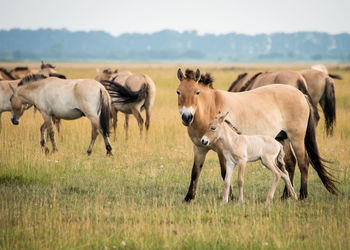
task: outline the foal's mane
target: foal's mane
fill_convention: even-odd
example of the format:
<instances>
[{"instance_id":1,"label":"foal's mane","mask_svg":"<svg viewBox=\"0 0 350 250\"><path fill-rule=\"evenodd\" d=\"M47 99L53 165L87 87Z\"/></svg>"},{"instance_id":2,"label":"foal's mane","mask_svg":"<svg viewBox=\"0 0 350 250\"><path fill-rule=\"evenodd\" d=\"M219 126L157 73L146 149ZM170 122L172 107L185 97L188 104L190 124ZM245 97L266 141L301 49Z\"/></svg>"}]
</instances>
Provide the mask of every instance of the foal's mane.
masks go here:
<instances>
[{"instance_id":1,"label":"foal's mane","mask_svg":"<svg viewBox=\"0 0 350 250\"><path fill-rule=\"evenodd\" d=\"M2 67L0 67L0 71L3 73L12 80L16 80L14 78L8 70Z\"/></svg>"},{"instance_id":2,"label":"foal's mane","mask_svg":"<svg viewBox=\"0 0 350 250\"><path fill-rule=\"evenodd\" d=\"M236 133L240 135L241 134L242 134L238 129L238 128L233 125L229 120L226 119L224 120L226 124L228 124L230 128L236 132Z\"/></svg>"},{"instance_id":3,"label":"foal's mane","mask_svg":"<svg viewBox=\"0 0 350 250\"><path fill-rule=\"evenodd\" d=\"M29 68L25 66L26 67L15 67L15 68L11 70L11 72L14 71L14 72L19 71L29 70Z\"/></svg>"},{"instance_id":4,"label":"foal's mane","mask_svg":"<svg viewBox=\"0 0 350 250\"><path fill-rule=\"evenodd\" d=\"M264 72L259 72L257 73L245 83L239 91L242 92L248 89L253 82L259 75L263 73Z\"/></svg>"},{"instance_id":5,"label":"foal's mane","mask_svg":"<svg viewBox=\"0 0 350 250\"><path fill-rule=\"evenodd\" d=\"M48 77L42 74L31 74L26 76L18 83L18 86L20 86L43 79L45 79Z\"/></svg>"},{"instance_id":6,"label":"foal's mane","mask_svg":"<svg viewBox=\"0 0 350 250\"><path fill-rule=\"evenodd\" d=\"M239 81L247 75L247 72L241 74L239 74L237 78L231 85L228 90L229 92L232 91L233 88L237 85Z\"/></svg>"},{"instance_id":7,"label":"foal's mane","mask_svg":"<svg viewBox=\"0 0 350 250\"><path fill-rule=\"evenodd\" d=\"M213 78L210 73L205 73L207 74L202 74L200 80L197 82L205 86L210 86L208 87L213 88ZM196 80L195 73L194 71L190 69L186 69L185 74L185 79L190 80Z\"/></svg>"}]
</instances>

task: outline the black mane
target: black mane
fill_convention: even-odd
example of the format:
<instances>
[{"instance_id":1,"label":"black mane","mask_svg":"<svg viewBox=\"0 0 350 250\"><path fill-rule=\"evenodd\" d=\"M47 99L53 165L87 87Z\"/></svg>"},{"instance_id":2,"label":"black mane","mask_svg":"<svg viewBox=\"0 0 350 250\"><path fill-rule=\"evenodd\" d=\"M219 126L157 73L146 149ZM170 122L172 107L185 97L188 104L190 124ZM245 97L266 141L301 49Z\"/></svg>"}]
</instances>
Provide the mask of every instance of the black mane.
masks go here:
<instances>
[{"instance_id":1,"label":"black mane","mask_svg":"<svg viewBox=\"0 0 350 250\"><path fill-rule=\"evenodd\" d=\"M239 91L242 92L246 90L247 90L247 89L257 77L261 74L263 73L261 72L259 72L257 73L245 83Z\"/></svg>"},{"instance_id":2,"label":"black mane","mask_svg":"<svg viewBox=\"0 0 350 250\"><path fill-rule=\"evenodd\" d=\"M231 92L233 88L237 85L237 83L247 75L247 72L243 73L239 75L238 76L236 80L232 83L228 90L230 92Z\"/></svg>"},{"instance_id":3,"label":"black mane","mask_svg":"<svg viewBox=\"0 0 350 250\"><path fill-rule=\"evenodd\" d=\"M43 63L42 61L41 68L41 69L50 68L55 69L55 66L51 65L53 64L47 63Z\"/></svg>"},{"instance_id":4,"label":"black mane","mask_svg":"<svg viewBox=\"0 0 350 250\"><path fill-rule=\"evenodd\" d=\"M236 133L240 135L241 134L242 134L238 129L238 128L233 125L229 120L226 119L224 120L226 124L228 124L230 128L236 132Z\"/></svg>"},{"instance_id":5,"label":"black mane","mask_svg":"<svg viewBox=\"0 0 350 250\"><path fill-rule=\"evenodd\" d=\"M11 73L13 70L14 72L19 71L29 70L29 68L27 67L15 67L12 71L11 69Z\"/></svg>"},{"instance_id":6,"label":"black mane","mask_svg":"<svg viewBox=\"0 0 350 250\"><path fill-rule=\"evenodd\" d=\"M213 88L213 78L210 73L206 73L205 75L202 74L200 79L199 82L200 83L203 85L208 86L211 88Z\"/></svg>"},{"instance_id":7,"label":"black mane","mask_svg":"<svg viewBox=\"0 0 350 250\"><path fill-rule=\"evenodd\" d=\"M6 71L8 70L2 67L0 67L0 71L4 73L6 76L12 80L16 80L15 79L11 74L9 71Z\"/></svg>"},{"instance_id":8,"label":"black mane","mask_svg":"<svg viewBox=\"0 0 350 250\"><path fill-rule=\"evenodd\" d=\"M31 74L26 76L18 83L18 86L20 86L33 82L43 79L45 79L48 77L42 74Z\"/></svg>"}]
</instances>

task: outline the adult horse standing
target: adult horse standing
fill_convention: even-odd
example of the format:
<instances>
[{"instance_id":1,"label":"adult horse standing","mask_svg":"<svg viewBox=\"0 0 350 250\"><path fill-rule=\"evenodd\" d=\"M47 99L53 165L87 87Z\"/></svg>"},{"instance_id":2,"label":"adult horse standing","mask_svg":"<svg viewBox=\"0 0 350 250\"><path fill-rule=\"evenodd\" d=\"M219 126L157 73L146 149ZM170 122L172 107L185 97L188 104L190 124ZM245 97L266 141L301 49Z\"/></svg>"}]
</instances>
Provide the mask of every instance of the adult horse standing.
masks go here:
<instances>
[{"instance_id":1,"label":"adult horse standing","mask_svg":"<svg viewBox=\"0 0 350 250\"><path fill-rule=\"evenodd\" d=\"M203 146L200 141L206 130L209 123L219 111L229 112L229 119L244 134L251 135L255 134L271 136L280 140L289 139L296 154L301 175L300 199L306 198L308 194L307 186L308 174L308 155L312 165L316 171L327 190L333 194L338 192L333 180L319 156L315 133L315 124L312 111L312 106L301 92L290 86L282 85L266 86L250 91L239 93L234 93L215 89L211 87L212 81L209 75L201 76L198 68L195 74L192 70L186 70L185 77L180 68L177 73L180 83L177 89L179 110L183 124L187 127L188 133L193 143L194 161L189 189L184 201L194 200L199 176L209 149ZM226 162L221 144L218 143L209 148L217 152L220 162L222 179L226 174ZM292 182L294 172L289 173Z\"/></svg>"},{"instance_id":2,"label":"adult horse standing","mask_svg":"<svg viewBox=\"0 0 350 250\"><path fill-rule=\"evenodd\" d=\"M41 61L40 72L39 70L38 74L42 74L48 77L55 77L63 79L66 79L66 76L57 72L56 67L49 63L45 63L44 61Z\"/></svg>"},{"instance_id":3,"label":"adult horse standing","mask_svg":"<svg viewBox=\"0 0 350 250\"><path fill-rule=\"evenodd\" d=\"M52 144L52 150L54 153L57 149L52 126L52 118L71 120L86 116L91 122L92 127L91 140L87 153L90 155L97 136L99 131L102 135L106 146L107 154L111 154L112 149L108 140L109 132L110 100L108 93L100 83L91 79L86 79L66 80L53 77L48 78L44 75L37 74L28 76L21 80L16 89L11 85L9 85L12 90L13 94L10 99L11 102L12 114L11 120L14 125L19 125L19 119L23 112L23 104L30 104L35 105L42 115L44 123L41 127L41 147L48 153L48 149L45 145L45 139L44 135L45 129L48 129L49 136Z\"/></svg>"}]
</instances>

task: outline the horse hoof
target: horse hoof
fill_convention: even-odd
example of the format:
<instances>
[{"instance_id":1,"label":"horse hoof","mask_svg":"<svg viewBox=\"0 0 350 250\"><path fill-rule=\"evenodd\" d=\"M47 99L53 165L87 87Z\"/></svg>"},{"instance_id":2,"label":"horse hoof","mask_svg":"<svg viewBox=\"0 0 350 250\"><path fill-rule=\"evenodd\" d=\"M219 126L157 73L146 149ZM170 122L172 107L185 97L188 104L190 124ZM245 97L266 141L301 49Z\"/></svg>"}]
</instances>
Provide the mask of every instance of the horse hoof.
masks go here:
<instances>
[{"instance_id":1,"label":"horse hoof","mask_svg":"<svg viewBox=\"0 0 350 250\"><path fill-rule=\"evenodd\" d=\"M106 155L109 156L113 156L112 152L107 152Z\"/></svg>"},{"instance_id":2,"label":"horse hoof","mask_svg":"<svg viewBox=\"0 0 350 250\"><path fill-rule=\"evenodd\" d=\"M185 203L189 203L195 198L190 195L186 195L186 196L183 201Z\"/></svg>"},{"instance_id":3,"label":"horse hoof","mask_svg":"<svg viewBox=\"0 0 350 250\"><path fill-rule=\"evenodd\" d=\"M88 156L92 155L91 154L91 151L87 151Z\"/></svg>"}]
</instances>

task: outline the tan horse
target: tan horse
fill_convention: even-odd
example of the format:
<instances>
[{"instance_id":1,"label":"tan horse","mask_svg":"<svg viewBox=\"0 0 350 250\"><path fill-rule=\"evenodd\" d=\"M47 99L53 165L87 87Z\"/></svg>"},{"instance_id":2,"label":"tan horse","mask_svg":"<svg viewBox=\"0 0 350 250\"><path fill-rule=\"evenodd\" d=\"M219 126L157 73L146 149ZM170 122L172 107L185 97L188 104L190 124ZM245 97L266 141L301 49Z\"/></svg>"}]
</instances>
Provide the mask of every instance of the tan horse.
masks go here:
<instances>
[{"instance_id":1,"label":"tan horse","mask_svg":"<svg viewBox=\"0 0 350 250\"><path fill-rule=\"evenodd\" d=\"M21 79L28 75L38 73L38 71L36 70L32 70L27 67L17 67L13 69L10 72L10 73L14 79Z\"/></svg>"},{"instance_id":2,"label":"tan horse","mask_svg":"<svg viewBox=\"0 0 350 250\"><path fill-rule=\"evenodd\" d=\"M68 120L71 120L86 116L91 122L92 127L91 142L87 151L90 156L94 143L99 132L103 135L107 152L110 156L112 149L108 140L109 132L110 100L108 93L100 83L94 80L88 79L65 80L54 77L48 78L44 75L37 74L28 76L21 80L16 88L9 85L13 92L13 94L10 99L11 102L12 114L11 120L13 124L18 125L21 116L23 112L23 104L30 104L35 105L42 115L44 123L41 127L41 145L45 152L49 151L45 144L45 139L44 135L45 129L47 129L51 140L53 152L57 151L57 148L52 127L52 117Z\"/></svg>"},{"instance_id":3,"label":"tan horse","mask_svg":"<svg viewBox=\"0 0 350 250\"><path fill-rule=\"evenodd\" d=\"M102 74L98 74L97 79L104 79L109 77L109 80L101 80L111 96L113 110L112 114L113 120L114 135L116 135L117 118L117 114L119 111L125 113L125 122L124 126L126 139L128 139L128 126L129 114L133 114L137 121L142 136L144 120L141 115L141 111L145 108L146 117L145 124L146 132L149 130L151 113L151 109L154 104L156 92L156 86L152 79L147 74L132 74L131 72L127 71L118 72L117 70L113 72L111 69L105 69Z\"/></svg>"},{"instance_id":4,"label":"tan horse","mask_svg":"<svg viewBox=\"0 0 350 250\"><path fill-rule=\"evenodd\" d=\"M292 198L298 200L290 181L288 173L285 168L283 145L270 136L264 136L254 135L250 136L241 134L237 129L230 121L226 119L228 112L225 114L219 113L209 124L208 128L201 139L201 143L205 146L210 146L219 142L222 144L227 167L226 172L224 194L222 204L228 203L229 193L231 185L231 180L234 168L237 164L238 168L238 175L239 203L244 203L243 193L244 173L247 162L254 162L258 160L273 173L274 178L266 200L266 204L272 202L276 188L281 177L284 181Z\"/></svg>"},{"instance_id":5,"label":"tan horse","mask_svg":"<svg viewBox=\"0 0 350 250\"><path fill-rule=\"evenodd\" d=\"M325 123L326 131L327 135L332 135L334 126L336 121L336 109L335 88L335 84L333 78L337 79L341 79L341 77L337 75L330 76L331 74L326 73L317 69L308 69L300 71L300 72L306 80L309 90L310 95L314 104L316 105L319 103L323 111L325 118Z\"/></svg>"},{"instance_id":6,"label":"tan horse","mask_svg":"<svg viewBox=\"0 0 350 250\"><path fill-rule=\"evenodd\" d=\"M56 69L56 67L49 63L45 63L44 61L41 61L40 72L39 70L38 74L42 74L48 77L55 77L63 79L66 79L66 76L57 72Z\"/></svg>"},{"instance_id":7,"label":"tan horse","mask_svg":"<svg viewBox=\"0 0 350 250\"><path fill-rule=\"evenodd\" d=\"M230 112L228 119L243 133L249 135L257 134L270 136L282 141L288 138L292 145L298 161L298 165L301 173L301 180L300 199L307 198L308 162L307 153L314 168L328 191L334 194L338 192L333 180L319 156L315 133L315 124L312 111L312 106L302 93L293 87L285 85L266 86L242 93L234 93L215 89L211 87L212 81L209 75L201 77L199 69L196 73L190 70L186 70L185 77L179 68L177 75L180 82L177 90L179 111L184 125L187 126L188 133L193 143L194 153L194 161L189 190L184 201L190 201L195 197L197 182L209 148L203 146L200 141L210 122L221 109ZM218 143L209 147L218 153L221 169L221 175L224 180L226 173L226 161L223 151L222 144ZM293 183L294 169L288 169L291 180Z\"/></svg>"},{"instance_id":8,"label":"tan horse","mask_svg":"<svg viewBox=\"0 0 350 250\"><path fill-rule=\"evenodd\" d=\"M7 80L15 80L15 79L11 74L10 72L5 69L6 68L1 67L0 70L0 81Z\"/></svg>"}]
</instances>

